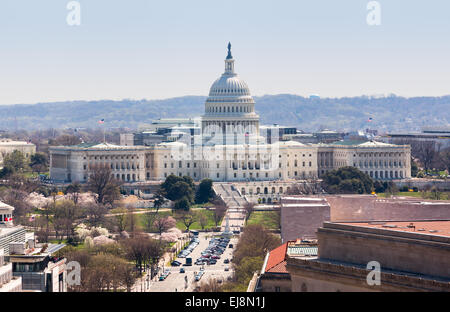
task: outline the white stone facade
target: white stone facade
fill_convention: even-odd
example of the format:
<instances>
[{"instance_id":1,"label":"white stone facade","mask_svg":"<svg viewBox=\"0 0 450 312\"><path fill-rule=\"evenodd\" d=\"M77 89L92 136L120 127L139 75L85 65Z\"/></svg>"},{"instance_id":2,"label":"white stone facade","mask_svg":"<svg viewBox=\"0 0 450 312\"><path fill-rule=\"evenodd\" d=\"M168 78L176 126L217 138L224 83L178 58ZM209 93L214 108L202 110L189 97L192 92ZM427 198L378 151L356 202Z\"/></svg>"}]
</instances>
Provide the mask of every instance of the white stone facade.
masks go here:
<instances>
[{"instance_id":1,"label":"white stone facade","mask_svg":"<svg viewBox=\"0 0 450 312\"><path fill-rule=\"evenodd\" d=\"M25 158L29 159L32 155L36 153L36 146L33 144L28 142L22 141L15 141L8 139L1 139L0 142L0 168L4 167L3 166L3 160L5 156L12 153L16 150L21 152L24 156Z\"/></svg>"},{"instance_id":2,"label":"white stone facade","mask_svg":"<svg viewBox=\"0 0 450 312\"><path fill-rule=\"evenodd\" d=\"M328 171L345 166L355 166L377 179L398 179L410 177L410 146L400 146L375 142L357 143L349 145L322 145L304 144L294 141L279 141L279 133L271 133L276 136L269 139L260 136L259 117L255 111L255 103L245 82L239 79L234 71L234 60L231 54L230 44L225 62L225 72L212 85L205 106L205 113L201 118L201 133L192 137L188 134L174 142L165 142L148 146L118 146L105 143L94 145L83 144L72 147L50 147L50 177L55 180L70 182L76 181L86 182L89 177L91 166L100 164L110 167L115 178L127 182L140 182L162 180L172 174L179 176L190 176L196 181L207 178L217 181L277 181L316 179ZM132 145L129 137L124 145ZM198 124L195 119L192 124Z\"/></svg>"}]
</instances>

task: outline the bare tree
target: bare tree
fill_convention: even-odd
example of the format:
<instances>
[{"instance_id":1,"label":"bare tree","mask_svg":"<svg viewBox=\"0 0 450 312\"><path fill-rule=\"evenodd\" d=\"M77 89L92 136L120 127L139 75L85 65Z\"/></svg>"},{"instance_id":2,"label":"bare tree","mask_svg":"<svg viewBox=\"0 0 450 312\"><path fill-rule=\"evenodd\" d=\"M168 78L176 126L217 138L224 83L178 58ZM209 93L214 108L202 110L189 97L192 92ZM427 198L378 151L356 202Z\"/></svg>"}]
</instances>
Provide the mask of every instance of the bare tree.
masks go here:
<instances>
[{"instance_id":1,"label":"bare tree","mask_svg":"<svg viewBox=\"0 0 450 312\"><path fill-rule=\"evenodd\" d=\"M197 214L197 218L200 225L202 229L203 230L208 223L208 218L205 213L204 211L198 211Z\"/></svg>"},{"instance_id":2,"label":"bare tree","mask_svg":"<svg viewBox=\"0 0 450 312\"><path fill-rule=\"evenodd\" d=\"M248 220L250 217L254 209L255 205L256 204L248 202L244 205L245 213L245 221L249 221Z\"/></svg>"},{"instance_id":3,"label":"bare tree","mask_svg":"<svg viewBox=\"0 0 450 312\"><path fill-rule=\"evenodd\" d=\"M104 222L105 220L105 214L107 213L107 209L104 204L99 203L97 204L89 204L86 208L86 213L88 220L89 223L93 226L98 226Z\"/></svg>"},{"instance_id":4,"label":"bare tree","mask_svg":"<svg viewBox=\"0 0 450 312\"><path fill-rule=\"evenodd\" d=\"M209 278L208 280L204 281L202 281L200 285L196 289L195 291L198 292L221 292L222 290L222 288L217 279L213 278Z\"/></svg>"},{"instance_id":5,"label":"bare tree","mask_svg":"<svg viewBox=\"0 0 450 312\"><path fill-rule=\"evenodd\" d=\"M154 222L154 226L157 230L160 235L164 232L171 228L175 227L176 223L176 220L172 217L171 216L163 217L159 216Z\"/></svg>"},{"instance_id":6,"label":"bare tree","mask_svg":"<svg viewBox=\"0 0 450 312\"><path fill-rule=\"evenodd\" d=\"M189 231L190 226L196 221L196 217L193 213L186 211L181 213L181 218L186 228L186 231Z\"/></svg>"},{"instance_id":7,"label":"bare tree","mask_svg":"<svg viewBox=\"0 0 450 312\"><path fill-rule=\"evenodd\" d=\"M215 205L213 212L213 217L215 224L215 225L217 228L219 223L225 215L227 210L228 209L226 205Z\"/></svg>"},{"instance_id":8,"label":"bare tree","mask_svg":"<svg viewBox=\"0 0 450 312\"><path fill-rule=\"evenodd\" d=\"M98 195L96 199L98 203L105 204L107 203L112 204L114 200L119 199L120 196L119 181L114 178L110 167L101 165L90 166L91 172L87 185L87 189Z\"/></svg>"}]
</instances>

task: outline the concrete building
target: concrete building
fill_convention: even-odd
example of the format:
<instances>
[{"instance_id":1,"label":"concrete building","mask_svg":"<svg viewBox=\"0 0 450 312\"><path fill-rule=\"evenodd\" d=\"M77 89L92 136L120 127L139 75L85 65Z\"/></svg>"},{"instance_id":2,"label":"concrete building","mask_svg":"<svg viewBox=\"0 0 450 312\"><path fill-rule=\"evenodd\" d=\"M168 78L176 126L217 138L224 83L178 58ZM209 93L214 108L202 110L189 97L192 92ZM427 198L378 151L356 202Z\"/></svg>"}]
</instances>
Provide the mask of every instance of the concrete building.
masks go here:
<instances>
[{"instance_id":1,"label":"concrete building","mask_svg":"<svg viewBox=\"0 0 450 312\"><path fill-rule=\"evenodd\" d=\"M450 219L450 201L436 201L428 200L424 201L420 199L409 197L385 198L379 198L373 195L348 195L294 196L290 195L281 197L281 237L283 242L300 238L316 237L317 229L326 221L337 222L386 221L445 220Z\"/></svg>"},{"instance_id":2,"label":"concrete building","mask_svg":"<svg viewBox=\"0 0 450 312\"><path fill-rule=\"evenodd\" d=\"M67 284L66 259L53 256L54 253L66 245L60 244L50 244L45 248L46 244L36 245L32 245L28 243L15 243L11 254L7 257L8 261L12 264L13 276L21 278L22 282L22 289L28 291L51 292L67 292Z\"/></svg>"},{"instance_id":3,"label":"concrete building","mask_svg":"<svg viewBox=\"0 0 450 312\"><path fill-rule=\"evenodd\" d=\"M5 291L31 291L54 292L63 292L67 291L66 277L66 259L53 257L54 253L65 246L64 244L37 244L34 233L30 232L26 232L22 226L14 226L12 217L13 207L0 202L0 221L0 240L0 292Z\"/></svg>"},{"instance_id":4,"label":"concrete building","mask_svg":"<svg viewBox=\"0 0 450 312\"><path fill-rule=\"evenodd\" d=\"M384 142L396 144L410 144L416 142L434 142L435 149L441 148L441 150L450 147L450 127L444 127L442 128L426 128L421 131L423 132L415 132L393 133L389 133L380 137L380 140Z\"/></svg>"},{"instance_id":5,"label":"concrete building","mask_svg":"<svg viewBox=\"0 0 450 312\"><path fill-rule=\"evenodd\" d=\"M369 175L372 179L383 180L402 179L411 177L411 166L410 162L411 156L411 150L409 145L397 145L373 141L367 141L363 142L357 141L341 141L331 144L319 144L318 149L318 173L319 177L323 175L328 171L340 168L346 166L351 166L355 167Z\"/></svg>"},{"instance_id":6,"label":"concrete building","mask_svg":"<svg viewBox=\"0 0 450 312\"><path fill-rule=\"evenodd\" d=\"M0 168L4 167L3 166L3 160L6 155L10 154L15 151L19 151L23 154L25 158L29 159L32 155L36 153L36 146L33 144L29 142L21 141L15 141L8 139L0 139Z\"/></svg>"},{"instance_id":7,"label":"concrete building","mask_svg":"<svg viewBox=\"0 0 450 312\"><path fill-rule=\"evenodd\" d=\"M286 268L290 275L292 291L297 292L351 292L355 291L382 292L412 291L416 292L429 291L437 292L450 291L450 273L448 269L450 265L450 221L412 221L404 222L391 221L384 222L338 223L325 222L323 226L318 229L318 256L310 259L301 259L288 256ZM373 260L380 265L379 283L367 283L368 275L372 268Z\"/></svg>"},{"instance_id":8,"label":"concrete building","mask_svg":"<svg viewBox=\"0 0 450 312\"><path fill-rule=\"evenodd\" d=\"M21 277L17 277L13 276L12 263L8 262L5 262L4 257L4 253L3 249L0 249L0 293L5 292L22 292L22 281Z\"/></svg>"},{"instance_id":9,"label":"concrete building","mask_svg":"<svg viewBox=\"0 0 450 312\"><path fill-rule=\"evenodd\" d=\"M251 291L260 292L292 292L292 284L291 277L287 269L287 257L305 259L309 259L317 257L318 248L316 242L298 239L293 241L289 241L274 249L267 253L260 273L257 278L256 287Z\"/></svg>"},{"instance_id":10,"label":"concrete building","mask_svg":"<svg viewBox=\"0 0 450 312\"><path fill-rule=\"evenodd\" d=\"M93 168L100 165L110 167L115 178L122 181L130 181L139 182L146 181L150 176L150 152L151 148L143 146L119 146L106 143L94 144L88 144L85 143L74 146L59 146L50 148L50 178L56 181L67 182L71 182L75 181L82 182L86 182Z\"/></svg>"}]
</instances>

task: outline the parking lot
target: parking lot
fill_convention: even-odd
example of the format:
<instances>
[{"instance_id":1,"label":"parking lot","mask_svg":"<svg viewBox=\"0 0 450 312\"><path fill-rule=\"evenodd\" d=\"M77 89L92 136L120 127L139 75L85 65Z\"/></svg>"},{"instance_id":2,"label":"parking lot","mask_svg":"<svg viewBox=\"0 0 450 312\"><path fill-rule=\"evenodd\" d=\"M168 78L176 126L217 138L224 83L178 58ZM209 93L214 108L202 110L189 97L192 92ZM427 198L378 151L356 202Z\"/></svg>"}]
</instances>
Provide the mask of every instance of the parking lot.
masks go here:
<instances>
[{"instance_id":1,"label":"parking lot","mask_svg":"<svg viewBox=\"0 0 450 312\"><path fill-rule=\"evenodd\" d=\"M231 263L225 264L224 259L232 259L233 248L229 248L229 244L232 244L234 248L238 239L234 237L231 238L223 252L220 256L220 259L216 259L216 264L198 264L197 259L201 258L202 254L209 246L212 237L219 235L211 233L200 233L198 237L198 244L187 257L192 258L192 266L176 266L166 267L170 272L164 280L160 281L159 280L151 283L149 291L156 292L193 291L197 285L210 278L215 278L219 280L226 281L232 274L232 268ZM186 264L186 258L177 258L176 260L182 264ZM200 276L199 281L195 281L195 278L201 270L205 272ZM180 268L184 269L185 273L180 273ZM226 267L228 267L229 271L225 271ZM215 253L210 253L210 257Z\"/></svg>"}]
</instances>

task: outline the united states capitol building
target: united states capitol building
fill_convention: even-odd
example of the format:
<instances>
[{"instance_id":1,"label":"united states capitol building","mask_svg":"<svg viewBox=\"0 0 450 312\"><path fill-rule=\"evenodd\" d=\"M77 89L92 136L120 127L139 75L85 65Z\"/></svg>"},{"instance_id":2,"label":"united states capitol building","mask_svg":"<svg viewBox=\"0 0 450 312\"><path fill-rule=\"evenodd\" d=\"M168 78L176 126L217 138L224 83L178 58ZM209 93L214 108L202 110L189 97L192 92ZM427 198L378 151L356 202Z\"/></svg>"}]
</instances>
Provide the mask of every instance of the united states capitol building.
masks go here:
<instances>
[{"instance_id":1,"label":"united states capitol building","mask_svg":"<svg viewBox=\"0 0 450 312\"><path fill-rule=\"evenodd\" d=\"M110 166L112 176L124 182L140 182L164 180L168 175L189 176L196 180L207 178L217 181L272 181L303 180L319 178L328 171L346 166L354 166L376 179L385 180L410 178L410 145L396 145L372 141L359 142L343 141L327 144L306 144L290 140L283 140L276 128L260 126L259 116L255 109L255 102L246 83L235 73L235 63L229 43L227 56L225 60L225 72L212 84L202 117L187 119L161 120L153 123L154 128L139 134L122 134L120 146L104 142L96 144L82 144L74 146L59 146L50 148L50 177L54 180L68 183L77 181L86 183L90 174L90 170L96 166Z\"/></svg>"}]
</instances>

